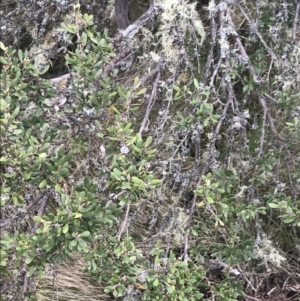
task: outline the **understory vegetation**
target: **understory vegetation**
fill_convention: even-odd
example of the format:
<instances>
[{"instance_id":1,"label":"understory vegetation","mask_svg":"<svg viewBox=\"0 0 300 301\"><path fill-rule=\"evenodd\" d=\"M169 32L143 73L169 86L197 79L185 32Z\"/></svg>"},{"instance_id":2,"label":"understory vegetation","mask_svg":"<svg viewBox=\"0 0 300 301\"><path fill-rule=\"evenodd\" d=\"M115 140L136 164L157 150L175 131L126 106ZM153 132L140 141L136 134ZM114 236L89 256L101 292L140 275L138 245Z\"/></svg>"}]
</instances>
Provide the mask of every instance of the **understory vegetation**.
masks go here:
<instances>
[{"instance_id":1,"label":"understory vegetation","mask_svg":"<svg viewBox=\"0 0 300 301\"><path fill-rule=\"evenodd\" d=\"M0 300L161 300L172 301L297 300L300 296L300 56L299 1L246 1L212 0L205 4L179 1L156 0L144 14L125 29L106 28L95 23L96 16L83 12L82 2L70 2L60 10L64 15L53 14L53 6L40 6L45 15L42 30L32 26L30 17L23 27L32 40L29 46L18 45L18 32L14 42L6 37L14 30L14 20L31 13L30 6L20 10L21 1L11 8L11 23L7 22L0 44L1 65L0 118L1 151L0 162L1 206ZM55 72L56 64L63 64L62 72ZM114 2L108 0L107 11L113 7Z\"/></svg>"}]
</instances>

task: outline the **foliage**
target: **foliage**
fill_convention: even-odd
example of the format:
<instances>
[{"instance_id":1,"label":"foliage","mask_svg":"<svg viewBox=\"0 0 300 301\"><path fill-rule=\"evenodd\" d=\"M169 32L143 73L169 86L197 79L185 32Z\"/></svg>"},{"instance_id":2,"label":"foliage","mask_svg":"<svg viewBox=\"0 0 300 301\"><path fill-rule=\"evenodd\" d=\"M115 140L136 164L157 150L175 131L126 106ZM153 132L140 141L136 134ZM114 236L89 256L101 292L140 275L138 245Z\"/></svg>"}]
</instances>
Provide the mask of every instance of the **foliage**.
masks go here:
<instances>
[{"instance_id":1,"label":"foliage","mask_svg":"<svg viewBox=\"0 0 300 301\"><path fill-rule=\"evenodd\" d=\"M45 278L45 268L72 260L75 254L85 261L85 272L93 282L100 283L106 295L125 300L138 296L143 300L205 300L232 301L251 291L243 288L254 272L263 277L270 264L274 269L282 266L291 270L299 256L299 183L300 162L299 157L299 43L293 17L287 6L277 3L270 9L260 0L234 6L239 10L234 20L233 7L228 1L210 1L207 11L211 31L206 33L194 5L182 5L186 3L179 0L174 5L164 1L156 2L162 14L155 34L148 34L141 44L135 34L150 33L144 26L141 30L125 30L119 48L132 47L139 55L136 64L152 66L146 76L144 68L124 70L130 80L123 80L117 68L123 54L115 53L117 39L109 40L108 31L98 32L91 15L81 13L78 3L60 26L59 33L70 47L64 48L67 76L44 79L51 66L38 63L28 51L0 44L1 56L0 126L1 142L1 229L1 254L0 271L6 284L7 297L24 298L17 281L22 278L34 300L35 278ZM214 269L209 258L217 260L222 265ZM258 20L256 25L251 21L255 16ZM242 34L248 35L244 42L241 38Z\"/></svg>"}]
</instances>

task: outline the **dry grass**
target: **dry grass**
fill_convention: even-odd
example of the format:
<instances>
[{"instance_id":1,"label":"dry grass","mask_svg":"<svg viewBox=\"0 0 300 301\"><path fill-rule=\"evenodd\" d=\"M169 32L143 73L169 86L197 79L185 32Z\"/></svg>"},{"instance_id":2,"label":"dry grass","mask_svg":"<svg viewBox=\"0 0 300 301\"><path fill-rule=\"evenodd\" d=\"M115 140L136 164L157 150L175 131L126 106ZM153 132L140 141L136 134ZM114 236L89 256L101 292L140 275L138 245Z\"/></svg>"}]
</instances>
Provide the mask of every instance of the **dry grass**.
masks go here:
<instances>
[{"instance_id":1,"label":"dry grass","mask_svg":"<svg viewBox=\"0 0 300 301\"><path fill-rule=\"evenodd\" d=\"M86 266L85 261L81 258L79 254L72 254L72 258L62 263L55 266L54 271L49 268L46 273L45 277L37 282L36 293L37 291L37 300L42 301L82 301L107 301L111 300L109 296L103 292L104 288L98 284L93 284L89 279L88 275L82 271Z\"/></svg>"}]
</instances>

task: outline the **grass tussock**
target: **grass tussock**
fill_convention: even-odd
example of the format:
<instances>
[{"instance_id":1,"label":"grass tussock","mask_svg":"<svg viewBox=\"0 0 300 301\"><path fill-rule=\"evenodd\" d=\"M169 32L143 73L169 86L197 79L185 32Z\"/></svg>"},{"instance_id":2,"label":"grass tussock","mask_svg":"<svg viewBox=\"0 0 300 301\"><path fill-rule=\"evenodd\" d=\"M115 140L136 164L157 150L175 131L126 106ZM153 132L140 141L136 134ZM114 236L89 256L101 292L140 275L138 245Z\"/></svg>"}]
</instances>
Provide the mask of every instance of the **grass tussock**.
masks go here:
<instances>
[{"instance_id":1,"label":"grass tussock","mask_svg":"<svg viewBox=\"0 0 300 301\"><path fill-rule=\"evenodd\" d=\"M82 301L106 301L110 300L109 296L103 292L104 288L101 285L91 282L87 274L83 271L86 266L85 261L81 258L79 254L72 254L72 258L53 267L48 266L45 273L45 277L37 282L37 300L42 301Z\"/></svg>"}]
</instances>

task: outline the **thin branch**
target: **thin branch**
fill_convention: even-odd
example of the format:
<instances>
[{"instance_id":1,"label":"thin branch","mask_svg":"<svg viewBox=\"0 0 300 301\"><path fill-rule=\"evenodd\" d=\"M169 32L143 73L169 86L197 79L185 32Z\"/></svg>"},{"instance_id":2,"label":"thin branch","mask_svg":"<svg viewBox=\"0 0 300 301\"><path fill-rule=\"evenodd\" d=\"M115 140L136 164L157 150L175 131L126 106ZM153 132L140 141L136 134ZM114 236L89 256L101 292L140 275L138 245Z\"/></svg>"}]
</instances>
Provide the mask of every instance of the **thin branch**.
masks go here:
<instances>
[{"instance_id":1,"label":"thin branch","mask_svg":"<svg viewBox=\"0 0 300 301\"><path fill-rule=\"evenodd\" d=\"M42 202L39 209L37 216L41 217L44 214L49 198L51 192L49 192L45 194L42 200ZM30 234L34 234L38 228L41 224L39 223L35 223L34 227L33 227L30 232L32 233Z\"/></svg>"},{"instance_id":2,"label":"thin branch","mask_svg":"<svg viewBox=\"0 0 300 301\"><path fill-rule=\"evenodd\" d=\"M150 98L147 105L146 112L145 114L139 130L139 133L141 133L144 131L147 121L149 117L150 112L153 105L155 103L157 90L159 81L161 76L161 63L159 63L159 71L157 71L157 73L155 81L154 81L152 90Z\"/></svg>"},{"instance_id":3,"label":"thin branch","mask_svg":"<svg viewBox=\"0 0 300 301\"><path fill-rule=\"evenodd\" d=\"M278 101L276 100L267 93L262 94L270 101L274 103L274 104L278 104Z\"/></svg>"},{"instance_id":4,"label":"thin branch","mask_svg":"<svg viewBox=\"0 0 300 301\"><path fill-rule=\"evenodd\" d=\"M292 33L293 43L296 44L297 40L297 34L296 36L297 30L297 26L299 19L298 21L300 7L300 3L299 0L297 2L295 16L293 23L293 29Z\"/></svg>"},{"instance_id":5,"label":"thin branch","mask_svg":"<svg viewBox=\"0 0 300 301\"><path fill-rule=\"evenodd\" d=\"M210 143L210 150L214 146L216 139L220 131L221 127L223 123L224 117L225 117L230 104L232 104L232 99L229 99L223 109L222 114L222 115L215 130L213 138ZM197 197L195 194L192 200L192 204L190 212L188 221L187 222L187 226L189 226L192 220L193 215L195 210L196 205ZM202 171L198 181L196 185L196 187L199 187L201 185L203 176L206 172L209 166L209 159L207 159L206 163Z\"/></svg>"},{"instance_id":6,"label":"thin branch","mask_svg":"<svg viewBox=\"0 0 300 301\"><path fill-rule=\"evenodd\" d=\"M235 4L237 5L252 29L259 39L260 40L262 44L268 52L273 60L277 60L277 58L276 56L270 47L267 45L259 31L258 31L256 27L246 13L239 3Z\"/></svg>"},{"instance_id":7,"label":"thin branch","mask_svg":"<svg viewBox=\"0 0 300 301\"><path fill-rule=\"evenodd\" d=\"M263 108L264 112L266 112L268 119L271 130L276 138L281 142L285 141L284 140L284 139L277 131L275 127L273 119L269 111L268 107L264 98L260 95L259 96L259 101L261 105Z\"/></svg>"},{"instance_id":8,"label":"thin branch","mask_svg":"<svg viewBox=\"0 0 300 301\"><path fill-rule=\"evenodd\" d=\"M0 224L0 229L3 228L7 228L11 223L19 218L19 214L23 211L21 209L17 208L15 214L8 219L7 219L1 223ZM44 197L47 193L47 191L43 191L36 199L36 200L30 202L30 206L29 204L26 208L27 213L33 206L37 205L37 204L40 200L44 198Z\"/></svg>"},{"instance_id":9,"label":"thin branch","mask_svg":"<svg viewBox=\"0 0 300 301\"><path fill-rule=\"evenodd\" d=\"M155 76L160 69L160 65L158 64L156 67L147 74L141 78L137 86L135 88L134 86L134 91L137 91L140 87L145 85L145 84L151 77Z\"/></svg>"},{"instance_id":10,"label":"thin branch","mask_svg":"<svg viewBox=\"0 0 300 301\"><path fill-rule=\"evenodd\" d=\"M104 75L108 75L109 71L110 73L112 69L113 69L115 65L126 57L130 54L132 53L132 48L128 47L124 49L120 54L110 61L110 62L104 69L100 77L103 77Z\"/></svg>"},{"instance_id":11,"label":"thin branch","mask_svg":"<svg viewBox=\"0 0 300 301\"><path fill-rule=\"evenodd\" d=\"M73 76L77 76L75 75L77 74L72 72L55 78L48 79L48 81L55 85L55 84L59 84L61 81L66 80L67 80Z\"/></svg>"},{"instance_id":12,"label":"thin branch","mask_svg":"<svg viewBox=\"0 0 300 301\"><path fill-rule=\"evenodd\" d=\"M156 5L151 5L147 11L137 20L134 23L130 25L123 31L119 34L112 40L113 44L117 45L124 37L128 37L132 35L137 32L139 28L141 28L146 25L149 21L150 20L154 20L156 15L161 11L161 7Z\"/></svg>"},{"instance_id":13,"label":"thin branch","mask_svg":"<svg viewBox=\"0 0 300 301\"><path fill-rule=\"evenodd\" d=\"M129 211L130 211L131 202L129 201L127 204L126 210L124 218L122 222L119 230L117 236L118 241L120 241L122 233L123 233L128 220Z\"/></svg>"},{"instance_id":14,"label":"thin branch","mask_svg":"<svg viewBox=\"0 0 300 301\"><path fill-rule=\"evenodd\" d=\"M184 251L183 255L185 263L186 262L190 261L188 254L188 234L189 236L188 230L185 234L185 240Z\"/></svg>"},{"instance_id":15,"label":"thin branch","mask_svg":"<svg viewBox=\"0 0 300 301\"><path fill-rule=\"evenodd\" d=\"M265 137L265 129L266 119L267 111L264 109L263 108L264 113L263 117L263 121L261 133L260 143L258 157L259 159L262 154L263 152L264 139Z\"/></svg>"},{"instance_id":16,"label":"thin branch","mask_svg":"<svg viewBox=\"0 0 300 301\"><path fill-rule=\"evenodd\" d=\"M205 85L210 72L210 68L213 62L213 52L216 45L216 33L217 31L216 26L217 28L216 23L213 16L211 18L211 40L210 44L211 44L209 52L207 56L206 63L203 74L205 74L204 75L201 82L202 82L203 85Z\"/></svg>"}]
</instances>

